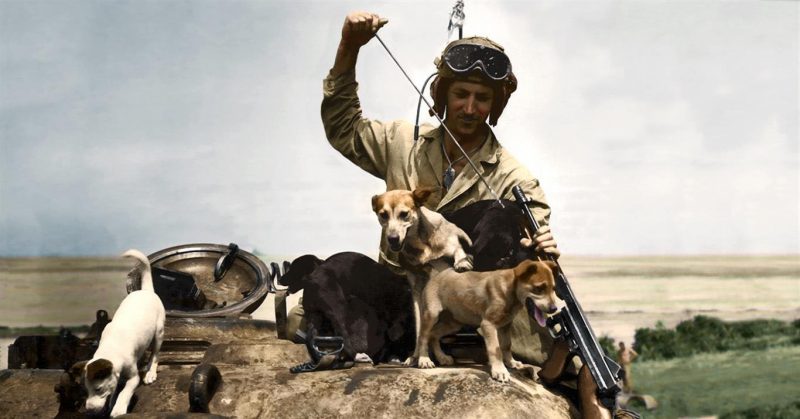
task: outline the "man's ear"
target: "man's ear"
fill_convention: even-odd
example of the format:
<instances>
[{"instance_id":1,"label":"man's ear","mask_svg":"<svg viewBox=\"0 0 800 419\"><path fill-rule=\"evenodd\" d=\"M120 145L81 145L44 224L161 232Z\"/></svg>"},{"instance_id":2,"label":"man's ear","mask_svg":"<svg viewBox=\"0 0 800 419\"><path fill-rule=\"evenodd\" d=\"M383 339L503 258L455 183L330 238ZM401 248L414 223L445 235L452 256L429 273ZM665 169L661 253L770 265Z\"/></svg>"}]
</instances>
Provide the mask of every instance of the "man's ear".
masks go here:
<instances>
[{"instance_id":1,"label":"man's ear","mask_svg":"<svg viewBox=\"0 0 800 419\"><path fill-rule=\"evenodd\" d=\"M86 365L86 374L87 380L92 381L106 378L112 374L113 370L113 365L110 360L102 359L98 359Z\"/></svg>"},{"instance_id":2,"label":"man's ear","mask_svg":"<svg viewBox=\"0 0 800 419\"><path fill-rule=\"evenodd\" d=\"M424 204L433 192L439 188L423 187L418 187L412 192L412 196L415 204L419 207L423 206Z\"/></svg>"},{"instance_id":3,"label":"man's ear","mask_svg":"<svg viewBox=\"0 0 800 419\"><path fill-rule=\"evenodd\" d=\"M380 195L374 195L371 200L371 201L373 212L377 213L380 208L381 198L380 200Z\"/></svg>"}]
</instances>

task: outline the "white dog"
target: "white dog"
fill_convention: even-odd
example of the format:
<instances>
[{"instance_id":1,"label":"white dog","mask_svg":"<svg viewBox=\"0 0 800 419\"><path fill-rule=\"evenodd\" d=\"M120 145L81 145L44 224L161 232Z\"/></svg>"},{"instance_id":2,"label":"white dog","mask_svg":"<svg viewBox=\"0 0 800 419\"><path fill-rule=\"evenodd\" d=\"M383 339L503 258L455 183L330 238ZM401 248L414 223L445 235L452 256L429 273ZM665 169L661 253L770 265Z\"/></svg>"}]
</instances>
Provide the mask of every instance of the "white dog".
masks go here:
<instances>
[{"instance_id":1,"label":"white dog","mask_svg":"<svg viewBox=\"0 0 800 419\"><path fill-rule=\"evenodd\" d=\"M165 310L161 301L154 291L150 265L147 257L138 250L129 250L121 256L135 259L140 262L141 278L141 289L130 293L121 303L112 320L104 330L97 350L90 361L85 361L83 377L88 396L86 403L87 413L97 414L104 410L107 399L111 396L110 405L113 405L110 416L114 417L126 414L130 400L140 380L139 376L138 363L147 349L151 348L151 355L144 379L145 385L155 381L157 377L158 355L163 339L165 316ZM124 386L116 396L114 394L121 379L125 381Z\"/></svg>"}]
</instances>

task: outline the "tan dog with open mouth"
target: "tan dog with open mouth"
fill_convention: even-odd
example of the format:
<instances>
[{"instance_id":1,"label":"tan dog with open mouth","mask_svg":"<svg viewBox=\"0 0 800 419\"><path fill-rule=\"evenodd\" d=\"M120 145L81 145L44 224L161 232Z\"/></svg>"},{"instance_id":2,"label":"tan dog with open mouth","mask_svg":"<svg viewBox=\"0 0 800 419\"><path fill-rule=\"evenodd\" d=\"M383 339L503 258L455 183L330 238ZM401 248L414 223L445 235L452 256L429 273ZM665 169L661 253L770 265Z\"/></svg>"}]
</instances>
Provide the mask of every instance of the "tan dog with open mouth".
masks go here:
<instances>
[{"instance_id":1,"label":"tan dog with open mouth","mask_svg":"<svg viewBox=\"0 0 800 419\"><path fill-rule=\"evenodd\" d=\"M438 262L433 264L429 280L422 294L422 316L416 349L419 353L418 364L419 368L433 368L434 364L429 357L428 349L429 343L433 343L433 352L441 365L453 365L453 358L442 351L439 338L458 331L463 325L479 326L485 341L492 378L505 383L510 377L506 366L516 369L522 368L523 364L513 358L511 351L510 324L517 313L524 305L541 326L545 326L545 313L551 313L557 310L553 270L557 269L555 263L524 260L514 268L485 272L457 272Z\"/></svg>"},{"instance_id":2,"label":"tan dog with open mouth","mask_svg":"<svg viewBox=\"0 0 800 419\"><path fill-rule=\"evenodd\" d=\"M392 251L398 252L400 265L405 271L411 286L417 338L419 337L420 314L420 300L427 276L424 272L426 266L433 261L442 259L451 260L456 271L467 271L472 269L472 257L466 254L464 247L469 247L473 244L465 232L447 220L439 213L425 208L423 204L434 190L426 188L418 188L413 191L403 190L394 190L372 197L372 207L377 216L382 229L382 239ZM414 355L406 360L405 365L411 365L418 355L415 350Z\"/></svg>"},{"instance_id":3,"label":"tan dog with open mouth","mask_svg":"<svg viewBox=\"0 0 800 419\"><path fill-rule=\"evenodd\" d=\"M138 363L147 349L152 349L144 380L145 385L155 381L157 377L158 355L163 339L165 316L165 310L160 299L154 291L149 259L138 250L129 250L122 255L134 259L141 263L141 289L130 293L119 306L111 322L105 327L98 347L92 359L75 364L74 368L83 368L83 379L88 395L85 406L88 414L98 414L104 411L109 396L112 409L109 416L114 417L126 414L132 396L140 381ZM115 394L120 379L125 380L125 384L119 394Z\"/></svg>"}]
</instances>

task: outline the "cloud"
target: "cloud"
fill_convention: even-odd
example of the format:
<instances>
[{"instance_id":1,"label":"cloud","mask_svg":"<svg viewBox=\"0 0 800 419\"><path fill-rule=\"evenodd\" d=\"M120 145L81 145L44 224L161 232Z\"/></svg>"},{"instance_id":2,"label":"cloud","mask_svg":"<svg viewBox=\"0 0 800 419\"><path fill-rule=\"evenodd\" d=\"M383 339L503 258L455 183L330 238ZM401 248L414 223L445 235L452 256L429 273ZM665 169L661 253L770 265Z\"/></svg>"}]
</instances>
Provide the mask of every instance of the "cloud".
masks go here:
<instances>
[{"instance_id":1,"label":"cloud","mask_svg":"<svg viewBox=\"0 0 800 419\"><path fill-rule=\"evenodd\" d=\"M332 64L344 14L362 6L353 2L236 2L104 3L80 2L0 3L5 24L0 29L0 255L75 254L113 254L132 246L152 251L184 242L236 242L270 253L324 255L347 249L374 254L379 230L367 202L384 184L347 162L326 144L319 116L322 79ZM798 12L791 2L682 3L596 2L575 7L572 3L475 2L467 4L466 34L486 34L506 46L520 83L496 130L503 144L540 178L554 210L553 225L561 246L570 254L703 253L800 253L798 157ZM380 35L418 86L433 70L432 61L446 43L445 21L453 2L412 3L385 2L370 6L391 19ZM414 118L418 97L379 43L372 42L362 49L357 70L365 116L386 120Z\"/></svg>"}]
</instances>

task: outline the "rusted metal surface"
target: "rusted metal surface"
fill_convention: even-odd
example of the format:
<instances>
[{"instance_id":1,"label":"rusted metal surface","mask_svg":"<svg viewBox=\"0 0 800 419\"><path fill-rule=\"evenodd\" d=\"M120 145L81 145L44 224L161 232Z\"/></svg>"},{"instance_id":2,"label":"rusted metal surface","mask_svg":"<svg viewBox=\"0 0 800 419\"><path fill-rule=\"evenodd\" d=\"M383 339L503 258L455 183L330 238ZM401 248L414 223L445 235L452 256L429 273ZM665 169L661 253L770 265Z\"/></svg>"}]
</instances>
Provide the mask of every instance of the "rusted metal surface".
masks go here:
<instances>
[{"instance_id":1,"label":"rusted metal surface","mask_svg":"<svg viewBox=\"0 0 800 419\"><path fill-rule=\"evenodd\" d=\"M241 418L273 417L290 418L331 417L375 417L422 418L455 417L473 418L484 417L521 417L560 418L577 417L577 413L564 398L548 391L535 383L524 372L514 372L512 381L503 385L490 378L484 366L476 364L430 370L360 364L351 369L302 374L289 374L285 360L280 368L263 356L259 349L252 353L238 356L233 364L217 364L224 382L209 406L210 412L218 415ZM157 383L137 389L140 401L132 412L146 416L166 410L182 412L188 410L188 401L173 397L175 393L184 393L191 372L187 369L170 369L160 374Z\"/></svg>"},{"instance_id":2,"label":"rusted metal surface","mask_svg":"<svg viewBox=\"0 0 800 419\"><path fill-rule=\"evenodd\" d=\"M392 417L415 418L458 417L529 417L554 418L577 417L577 412L565 398L549 391L534 381L530 371L514 371L511 382L502 384L490 379L486 365L472 363L428 370L387 365L356 364L352 369L291 375L289 367L309 360L305 346L276 338L274 323L247 319L182 319L170 318L166 328L167 340L207 341L208 346L196 345L194 353L188 350L184 357L193 360L161 364L156 383L137 388L135 402L128 417L212 417L216 415L241 418L273 417L290 418L325 417ZM4 417L54 417L59 411L55 389L64 371L27 369L0 371L0 408ZM215 366L220 373L221 383L215 393L208 395L210 415L189 412L189 388L198 362Z\"/></svg>"},{"instance_id":3,"label":"rusted metal surface","mask_svg":"<svg viewBox=\"0 0 800 419\"><path fill-rule=\"evenodd\" d=\"M51 369L18 369L0 371L0 415L4 417L24 418L37 417L55 417L58 412L59 404L57 398L57 393L53 390L58 383L64 371Z\"/></svg>"},{"instance_id":4,"label":"rusted metal surface","mask_svg":"<svg viewBox=\"0 0 800 419\"><path fill-rule=\"evenodd\" d=\"M533 369L512 372L513 380L505 385L492 380L484 364L466 363L452 367L427 370L389 365L358 364L351 369L300 374L289 373L289 367L309 360L305 346L277 338L274 322L246 319L218 318L168 318L165 330L165 344L157 382L137 388L135 402L128 417L228 417L247 418L270 417L293 418L350 416L420 418L453 417L526 417L557 418L574 417L578 415L567 399L549 391L533 380ZM59 404L56 391L65 374L62 370L21 369L0 371L0 409L5 417L53 417L58 414ZM220 374L215 391L200 395L206 399L209 414L189 413L189 391L197 365L214 366ZM69 417L68 413L62 412L60 417Z\"/></svg>"}]
</instances>

